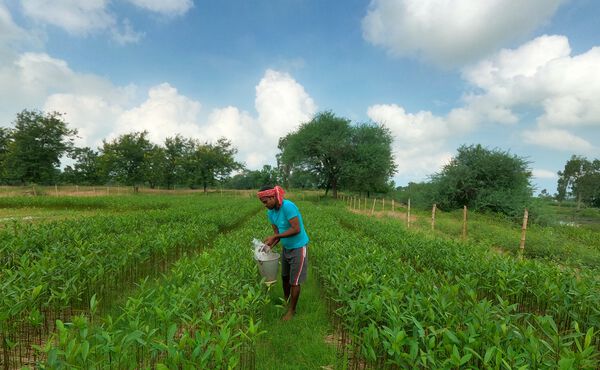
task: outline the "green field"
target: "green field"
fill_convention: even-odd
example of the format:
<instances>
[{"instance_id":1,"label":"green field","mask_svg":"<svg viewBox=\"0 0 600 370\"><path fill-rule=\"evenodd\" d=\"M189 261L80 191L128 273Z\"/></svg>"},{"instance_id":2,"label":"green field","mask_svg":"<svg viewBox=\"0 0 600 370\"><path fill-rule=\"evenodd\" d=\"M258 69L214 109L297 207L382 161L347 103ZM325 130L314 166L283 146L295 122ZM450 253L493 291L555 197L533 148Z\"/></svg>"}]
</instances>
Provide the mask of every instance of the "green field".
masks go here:
<instances>
[{"instance_id":1,"label":"green field","mask_svg":"<svg viewBox=\"0 0 600 370\"><path fill-rule=\"evenodd\" d=\"M279 320L285 309L279 284L269 288L261 282L252 258L251 239L267 236L270 230L261 203L244 193L156 194L96 196L17 196L0 198L0 368L103 369L167 368L171 369L224 368L289 369L421 368L528 369L565 368L592 369L600 367L600 244L592 210L590 226L576 227L558 224L532 225L528 231L524 258L519 258L520 227L513 222L488 215L469 215L467 240L462 238L462 213L438 213L435 230L431 230L429 215L417 212L409 230L400 212L357 213L342 201L317 201L299 194L292 198L301 209L311 241L309 251L309 280L303 287L296 317L290 323ZM569 217L568 208L550 209L557 217Z\"/></svg>"}]
</instances>

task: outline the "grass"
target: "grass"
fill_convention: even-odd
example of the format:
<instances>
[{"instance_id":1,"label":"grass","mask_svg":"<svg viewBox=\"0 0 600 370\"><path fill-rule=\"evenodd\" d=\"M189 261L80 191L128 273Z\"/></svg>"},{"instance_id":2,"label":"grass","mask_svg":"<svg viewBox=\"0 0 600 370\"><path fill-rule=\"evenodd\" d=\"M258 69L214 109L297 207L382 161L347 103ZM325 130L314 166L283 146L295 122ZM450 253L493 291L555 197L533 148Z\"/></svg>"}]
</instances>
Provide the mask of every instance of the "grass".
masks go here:
<instances>
[{"instance_id":1,"label":"grass","mask_svg":"<svg viewBox=\"0 0 600 370\"><path fill-rule=\"evenodd\" d=\"M312 274L309 266L308 280L303 284L295 317L291 321L285 322L280 319L286 311L282 301L283 294L280 280L270 288L270 294L272 303L264 313L263 329L267 332L261 336L257 344L257 354L256 363L258 369L272 370L297 369L335 369L340 367L336 355L335 345L327 343L326 338L333 330L329 322L326 305L321 297L320 289L316 277Z\"/></svg>"}]
</instances>

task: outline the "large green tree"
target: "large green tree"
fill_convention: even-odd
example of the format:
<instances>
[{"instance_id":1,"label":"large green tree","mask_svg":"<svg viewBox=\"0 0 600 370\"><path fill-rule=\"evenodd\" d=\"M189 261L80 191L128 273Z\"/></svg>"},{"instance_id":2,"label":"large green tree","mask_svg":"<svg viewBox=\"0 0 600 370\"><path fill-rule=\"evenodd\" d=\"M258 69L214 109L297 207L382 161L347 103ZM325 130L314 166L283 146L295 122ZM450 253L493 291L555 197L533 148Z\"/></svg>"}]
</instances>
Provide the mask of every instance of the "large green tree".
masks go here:
<instances>
[{"instance_id":1,"label":"large green tree","mask_svg":"<svg viewBox=\"0 0 600 370\"><path fill-rule=\"evenodd\" d=\"M369 193L372 192L386 192L392 188L390 181L391 176L395 173L396 167L393 157L391 146L393 138L389 130L382 125L366 124L362 124L353 127L351 140L352 146L352 150L347 162L347 166L344 166L344 173L343 180L347 187L356 191Z\"/></svg>"},{"instance_id":2,"label":"large green tree","mask_svg":"<svg viewBox=\"0 0 600 370\"><path fill-rule=\"evenodd\" d=\"M45 113L33 110L24 110L18 113L9 137L6 130L2 133L5 149L4 159L5 175L8 181L22 184L31 183L54 184L59 173L60 158L73 148L73 140L78 131L68 128L67 124L63 119L63 115L57 112Z\"/></svg>"},{"instance_id":3,"label":"large green tree","mask_svg":"<svg viewBox=\"0 0 600 370\"><path fill-rule=\"evenodd\" d=\"M100 170L101 166L99 153L87 147L81 148L74 148L68 156L76 161L74 164L65 167L63 171L62 177L64 181L72 184L93 185L99 184L104 182Z\"/></svg>"},{"instance_id":4,"label":"large green tree","mask_svg":"<svg viewBox=\"0 0 600 370\"><path fill-rule=\"evenodd\" d=\"M104 140L101 150L101 160L103 173L108 178L127 185L133 186L135 192L137 192L140 184L145 182L148 169L148 154L152 151L153 146L147 138L148 133L144 131L142 132L134 132L122 135L111 141Z\"/></svg>"},{"instance_id":5,"label":"large green tree","mask_svg":"<svg viewBox=\"0 0 600 370\"><path fill-rule=\"evenodd\" d=\"M491 150L478 145L463 146L458 149L458 154L443 168L441 172L432 176L432 181L435 188L434 200L441 208L450 209L462 208L463 204L475 210L481 210L502 213L516 217L530 201L532 194L532 188L530 181L532 175L528 166L529 162L522 158L504 151L496 149Z\"/></svg>"},{"instance_id":6,"label":"large green tree","mask_svg":"<svg viewBox=\"0 0 600 370\"><path fill-rule=\"evenodd\" d=\"M183 138L180 134L173 137L169 137L165 139L164 148L164 154L163 181L165 186L169 189L173 188L175 184L181 184L185 178L185 168L186 155L190 154L193 150L194 143L192 140Z\"/></svg>"},{"instance_id":7,"label":"large green tree","mask_svg":"<svg viewBox=\"0 0 600 370\"><path fill-rule=\"evenodd\" d=\"M234 156L237 152L237 148L233 147L231 142L225 138L219 138L216 143L203 143L195 141L191 151L186 157L184 168L190 187L194 187L197 185L201 185L205 193L208 187L226 179L233 171L242 169L242 165L234 160Z\"/></svg>"},{"instance_id":8,"label":"large green tree","mask_svg":"<svg viewBox=\"0 0 600 370\"><path fill-rule=\"evenodd\" d=\"M573 155L566 163L563 171L558 172L559 177L558 182L558 200L561 201L565 199L567 195L573 196L577 202L577 208L579 209L583 203L596 206L600 206L600 160L596 159L591 161L584 157Z\"/></svg>"},{"instance_id":9,"label":"large green tree","mask_svg":"<svg viewBox=\"0 0 600 370\"><path fill-rule=\"evenodd\" d=\"M331 189L333 197L337 197L338 190L343 187L359 190L370 191L381 189L388 181L395 168L390 146L392 139L389 131L382 126L369 124L359 125L352 125L349 120L335 115L331 112L323 112L318 114L309 122L302 124L299 129L280 139L279 148L281 152L278 157L281 167L285 169L284 176L289 182L297 173L306 178L306 174L312 175L327 192Z\"/></svg>"}]
</instances>

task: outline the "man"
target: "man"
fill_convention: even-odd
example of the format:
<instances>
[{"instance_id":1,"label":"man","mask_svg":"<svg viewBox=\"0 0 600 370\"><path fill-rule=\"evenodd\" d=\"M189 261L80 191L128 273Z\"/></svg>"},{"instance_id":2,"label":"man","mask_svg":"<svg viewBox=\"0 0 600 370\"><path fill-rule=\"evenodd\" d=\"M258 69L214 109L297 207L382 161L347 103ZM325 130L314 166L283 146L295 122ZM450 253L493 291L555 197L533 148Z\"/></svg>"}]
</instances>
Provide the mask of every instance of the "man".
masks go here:
<instances>
[{"instance_id":1,"label":"man","mask_svg":"<svg viewBox=\"0 0 600 370\"><path fill-rule=\"evenodd\" d=\"M295 313L302 283L305 281L307 272L307 246L309 239L304 228L302 217L296 205L292 202L284 198L284 190L278 186L264 186L258 193L258 197L268 210L267 215L273 229L274 233L263 241L270 249L280 242L283 246L281 258L282 268L282 278L284 297L288 304L288 310L282 319L286 321L291 319Z\"/></svg>"}]
</instances>

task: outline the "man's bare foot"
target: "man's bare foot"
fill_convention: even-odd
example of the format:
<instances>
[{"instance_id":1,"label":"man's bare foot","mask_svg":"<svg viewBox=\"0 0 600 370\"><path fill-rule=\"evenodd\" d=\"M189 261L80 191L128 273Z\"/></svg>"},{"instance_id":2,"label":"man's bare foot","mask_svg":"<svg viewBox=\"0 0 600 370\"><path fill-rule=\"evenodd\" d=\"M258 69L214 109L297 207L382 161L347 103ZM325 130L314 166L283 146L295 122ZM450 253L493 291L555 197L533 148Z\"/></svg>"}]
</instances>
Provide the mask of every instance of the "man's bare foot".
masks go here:
<instances>
[{"instance_id":1,"label":"man's bare foot","mask_svg":"<svg viewBox=\"0 0 600 370\"><path fill-rule=\"evenodd\" d=\"M288 321L292 319L294 315L294 312L292 311L288 311L282 318L283 321Z\"/></svg>"}]
</instances>

